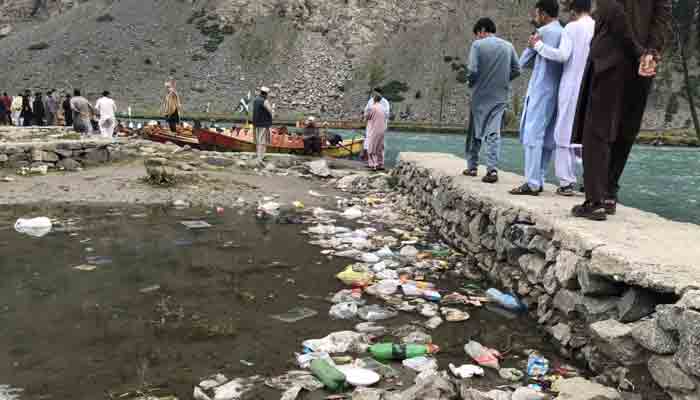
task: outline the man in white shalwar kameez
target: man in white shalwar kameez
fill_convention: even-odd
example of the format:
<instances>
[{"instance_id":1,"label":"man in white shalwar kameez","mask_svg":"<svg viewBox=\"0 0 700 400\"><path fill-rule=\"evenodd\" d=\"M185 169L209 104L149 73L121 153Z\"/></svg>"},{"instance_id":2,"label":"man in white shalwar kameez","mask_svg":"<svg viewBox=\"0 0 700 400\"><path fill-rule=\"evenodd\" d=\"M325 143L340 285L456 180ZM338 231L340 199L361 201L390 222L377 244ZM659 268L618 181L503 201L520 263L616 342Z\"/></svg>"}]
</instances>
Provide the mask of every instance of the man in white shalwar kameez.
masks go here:
<instances>
[{"instance_id":1,"label":"man in white shalwar kameez","mask_svg":"<svg viewBox=\"0 0 700 400\"><path fill-rule=\"evenodd\" d=\"M116 103L109 97L110 93L106 90L100 100L99 98L95 105L95 109L99 116L99 126L101 137L108 139L112 139L116 125Z\"/></svg>"},{"instance_id":2,"label":"man in white shalwar kameez","mask_svg":"<svg viewBox=\"0 0 700 400\"><path fill-rule=\"evenodd\" d=\"M564 29L559 47L555 48L546 44L538 36L532 39L534 50L543 58L564 64L561 81L559 86L557 119L555 124L554 137L556 146L555 153L555 173L560 182L557 193L564 196L573 196L575 192L575 185L577 181L577 158L574 150L580 146L571 143L572 133L580 89L589 54L590 44L594 34L595 22L590 15L592 0L573 0L570 5L573 18Z\"/></svg>"},{"instance_id":3,"label":"man in white shalwar kameez","mask_svg":"<svg viewBox=\"0 0 700 400\"><path fill-rule=\"evenodd\" d=\"M363 116L366 118L371 108L374 103L374 96L378 94L381 98L380 105L384 113L385 117L385 128L389 129L388 128L388 122L390 117L390 113L391 107L389 101L383 96L381 88L377 87L373 89L373 91L363 112ZM366 129L365 135L365 139L363 148L366 153L369 147L369 129Z\"/></svg>"}]
</instances>

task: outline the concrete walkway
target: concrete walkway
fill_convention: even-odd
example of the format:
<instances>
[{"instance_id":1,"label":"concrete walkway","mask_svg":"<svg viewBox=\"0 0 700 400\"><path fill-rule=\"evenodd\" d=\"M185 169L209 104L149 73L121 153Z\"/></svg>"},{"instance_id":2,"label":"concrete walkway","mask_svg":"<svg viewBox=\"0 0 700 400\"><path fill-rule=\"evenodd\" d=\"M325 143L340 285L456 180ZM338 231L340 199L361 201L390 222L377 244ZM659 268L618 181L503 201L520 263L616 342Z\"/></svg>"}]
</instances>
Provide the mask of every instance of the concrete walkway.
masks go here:
<instances>
[{"instance_id":1,"label":"concrete walkway","mask_svg":"<svg viewBox=\"0 0 700 400\"><path fill-rule=\"evenodd\" d=\"M485 171L479 171L480 178L470 178L461 175L466 161L453 155L438 153L401 153L398 161L414 164L418 167L428 169L433 177L450 176L456 188L473 197L502 207L522 210L531 215L539 227L551 228L556 239L561 241L564 247L592 252L590 268L592 272L620 281L658 291L680 294L690 288L700 288L700 226L686 223L673 222L654 214L618 205L617 215L611 217L605 222L597 222L574 218L570 214L571 207L584 201L583 196L568 198L556 195L554 186L548 185L539 197L509 195L508 191L524 182L523 177L510 173L500 172L498 184L485 184L480 181Z\"/></svg>"}]
</instances>

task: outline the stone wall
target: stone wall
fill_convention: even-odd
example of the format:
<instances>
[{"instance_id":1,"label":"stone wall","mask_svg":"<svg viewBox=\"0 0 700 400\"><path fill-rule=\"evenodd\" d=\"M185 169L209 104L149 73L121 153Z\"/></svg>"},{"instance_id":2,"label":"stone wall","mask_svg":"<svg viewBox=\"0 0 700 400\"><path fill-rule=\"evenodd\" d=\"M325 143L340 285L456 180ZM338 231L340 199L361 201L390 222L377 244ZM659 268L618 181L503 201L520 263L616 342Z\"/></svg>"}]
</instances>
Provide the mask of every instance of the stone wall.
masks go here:
<instances>
[{"instance_id":1,"label":"stone wall","mask_svg":"<svg viewBox=\"0 0 700 400\"><path fill-rule=\"evenodd\" d=\"M591 241L579 240L578 233L552 224L549 218L560 219L553 210L549 215L512 204L507 195L500 197L482 192L483 185L459 176L461 171L455 168L450 175L429 167L440 163L434 159L442 155L421 156L403 153L394 174L411 207L418 211L447 242L465 254L463 276L471 278L484 278L517 295L528 306L529 312L551 335L563 354L586 363L611 384L627 385L623 374L629 369L644 366L653 380L675 400L700 399L700 291L693 288L659 284L650 279L631 278L631 274L617 274L615 263L631 262L619 251L620 261L608 254L609 275L592 266L600 264L600 257ZM463 166L463 159L451 162L450 167ZM635 231L626 240L634 240Z\"/></svg>"},{"instance_id":2,"label":"stone wall","mask_svg":"<svg viewBox=\"0 0 700 400\"><path fill-rule=\"evenodd\" d=\"M110 162L123 160L127 155L121 148L121 144L98 140L67 140L65 141L54 141L38 143L22 143L0 144L0 168L20 169L34 169L39 170L44 166L49 170L53 169L60 170L73 171Z\"/></svg>"}]
</instances>

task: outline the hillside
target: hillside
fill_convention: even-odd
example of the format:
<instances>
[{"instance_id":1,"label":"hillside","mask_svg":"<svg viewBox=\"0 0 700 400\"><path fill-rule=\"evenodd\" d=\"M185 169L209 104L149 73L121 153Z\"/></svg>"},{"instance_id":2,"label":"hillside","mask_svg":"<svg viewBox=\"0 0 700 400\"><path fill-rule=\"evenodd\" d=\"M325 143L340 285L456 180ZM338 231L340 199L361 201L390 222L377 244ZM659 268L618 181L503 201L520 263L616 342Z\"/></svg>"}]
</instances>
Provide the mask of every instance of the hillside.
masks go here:
<instances>
[{"instance_id":1,"label":"hillside","mask_svg":"<svg viewBox=\"0 0 700 400\"><path fill-rule=\"evenodd\" d=\"M502 36L512 41L521 50L531 29L527 20L528 0L282 0L251 3L239 0L3 0L0 4L0 33L5 25L12 31L0 41L0 57L3 61L3 72L0 76L0 90L42 89L82 87L92 98L105 89L112 91L121 106L130 105L139 110L157 110L166 77L175 76L188 111L204 111L209 103L211 111L224 112L232 110L242 96L263 84L273 87L278 111L293 118L311 112L329 118L355 118L366 101L367 88L373 85L386 85L395 96L394 110L412 120L457 123L464 122L468 90L458 79L472 37L471 28L477 17L488 15L496 20ZM685 101L676 102L666 116L668 101L681 89L675 68L669 68L664 74L652 99L645 127L684 127L688 119ZM528 80L522 78L517 81L515 108ZM36 1L41 6L36 16L29 17Z\"/></svg>"}]
</instances>

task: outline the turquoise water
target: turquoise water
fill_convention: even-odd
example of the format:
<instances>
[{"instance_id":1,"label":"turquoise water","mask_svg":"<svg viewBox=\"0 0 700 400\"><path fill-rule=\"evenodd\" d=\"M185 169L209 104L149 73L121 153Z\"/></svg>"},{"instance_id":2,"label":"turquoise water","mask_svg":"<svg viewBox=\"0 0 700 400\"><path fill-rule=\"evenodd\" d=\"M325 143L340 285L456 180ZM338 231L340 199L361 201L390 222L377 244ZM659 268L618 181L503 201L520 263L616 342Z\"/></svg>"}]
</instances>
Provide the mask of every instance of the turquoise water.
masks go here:
<instances>
[{"instance_id":1,"label":"turquoise water","mask_svg":"<svg viewBox=\"0 0 700 400\"><path fill-rule=\"evenodd\" d=\"M691 148L662 148L647 146L635 146L621 182L620 201L626 205L658 214L669 219L700 224L700 150ZM388 132L386 139L386 155L389 162L394 163L400 151L422 152L436 152L449 153L464 157L464 136L451 134L431 134L399 132ZM523 164L523 156L521 146L516 138L503 138L501 165L503 170L522 174ZM552 171L550 171L550 181L554 183Z\"/></svg>"}]
</instances>

